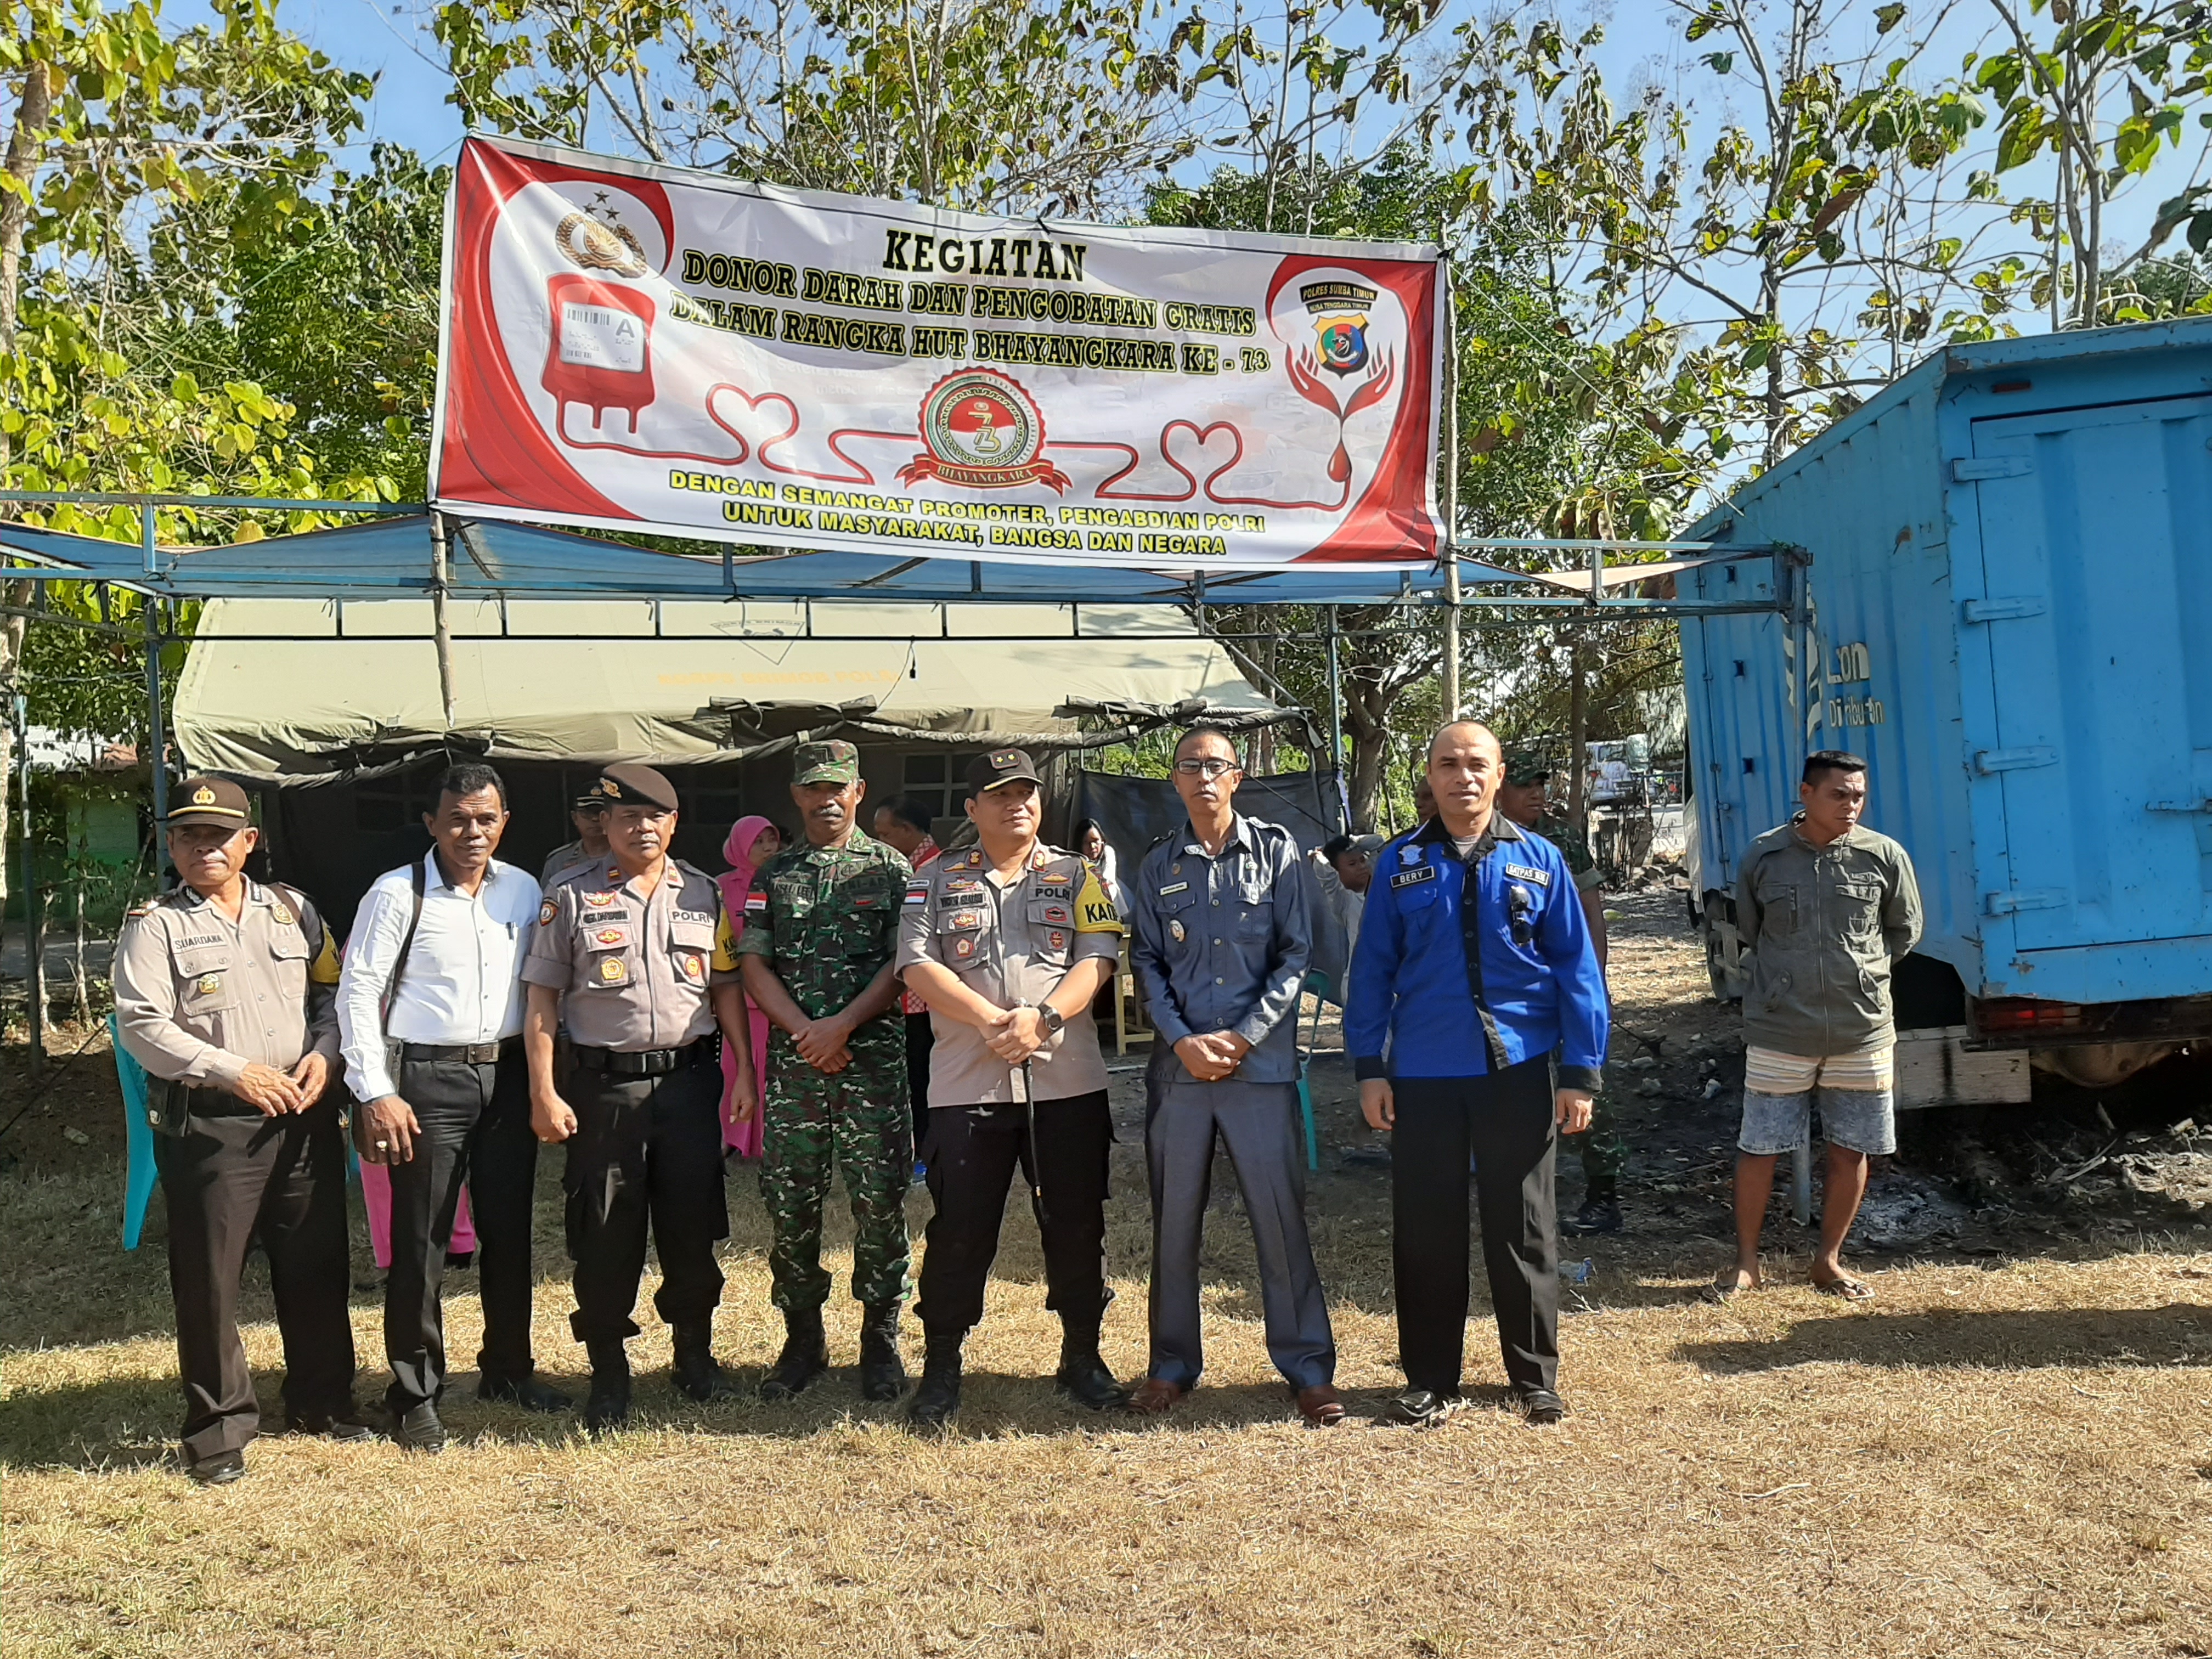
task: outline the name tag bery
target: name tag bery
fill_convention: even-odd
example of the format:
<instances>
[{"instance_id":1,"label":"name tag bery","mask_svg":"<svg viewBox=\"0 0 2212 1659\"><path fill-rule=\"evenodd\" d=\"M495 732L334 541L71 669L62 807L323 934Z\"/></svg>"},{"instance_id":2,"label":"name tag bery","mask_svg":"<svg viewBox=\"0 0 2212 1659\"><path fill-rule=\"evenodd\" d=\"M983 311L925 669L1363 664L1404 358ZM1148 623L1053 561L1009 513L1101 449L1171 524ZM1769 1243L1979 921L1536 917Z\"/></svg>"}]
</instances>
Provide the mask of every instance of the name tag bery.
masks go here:
<instances>
[{"instance_id":1,"label":"name tag bery","mask_svg":"<svg viewBox=\"0 0 2212 1659\"><path fill-rule=\"evenodd\" d=\"M1394 890L1437 879L1437 868L1432 866L1424 865L1414 868L1402 871L1392 876L1390 884Z\"/></svg>"}]
</instances>

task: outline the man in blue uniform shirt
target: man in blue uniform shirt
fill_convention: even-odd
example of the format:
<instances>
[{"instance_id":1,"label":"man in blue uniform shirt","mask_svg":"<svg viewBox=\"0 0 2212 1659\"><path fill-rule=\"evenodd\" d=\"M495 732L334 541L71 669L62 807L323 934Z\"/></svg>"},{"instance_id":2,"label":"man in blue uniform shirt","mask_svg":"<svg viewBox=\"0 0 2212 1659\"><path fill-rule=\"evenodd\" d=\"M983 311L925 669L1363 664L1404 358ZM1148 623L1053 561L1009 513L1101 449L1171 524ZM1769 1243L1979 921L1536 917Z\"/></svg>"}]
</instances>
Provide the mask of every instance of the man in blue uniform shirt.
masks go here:
<instances>
[{"instance_id":1,"label":"man in blue uniform shirt","mask_svg":"<svg viewBox=\"0 0 2212 1659\"><path fill-rule=\"evenodd\" d=\"M1267 1347L1310 1425L1330 1428L1346 1415L1334 1382L1335 1348L1304 1213L1304 1170L1297 1139L1296 1012L1312 945L1309 883L1296 842L1285 829L1237 813L1231 802L1243 773L1234 742L1220 729L1199 725L1184 734L1175 752L1174 781L1188 822L1147 853L1127 892L1133 929L1130 957L1158 1035L1149 1067L1146 1152L1154 1219L1149 1373L1128 1403L1147 1415L1167 1412L1194 1386L1203 1368L1200 1334L1200 1237L1217 1134L1226 1144L1253 1227Z\"/></svg>"},{"instance_id":2,"label":"man in blue uniform shirt","mask_svg":"<svg viewBox=\"0 0 2212 1659\"><path fill-rule=\"evenodd\" d=\"M1377 855L1350 978L1345 1029L1369 1125L1393 1132L1394 1269L1401 1361L1409 1384L1389 1407L1394 1419L1416 1426L1438 1421L1457 1404L1470 1286L1467 1166L1474 1156L1485 1257L1504 1365L1517 1404L1532 1425L1555 1423L1566 1411L1556 1389L1558 1330L1556 1135L1585 1129L1609 1038L1606 985L1571 875L1559 850L1492 810L1504 767L1498 739L1483 726L1460 721L1443 727L1431 742L1425 770L1438 812Z\"/></svg>"}]
</instances>

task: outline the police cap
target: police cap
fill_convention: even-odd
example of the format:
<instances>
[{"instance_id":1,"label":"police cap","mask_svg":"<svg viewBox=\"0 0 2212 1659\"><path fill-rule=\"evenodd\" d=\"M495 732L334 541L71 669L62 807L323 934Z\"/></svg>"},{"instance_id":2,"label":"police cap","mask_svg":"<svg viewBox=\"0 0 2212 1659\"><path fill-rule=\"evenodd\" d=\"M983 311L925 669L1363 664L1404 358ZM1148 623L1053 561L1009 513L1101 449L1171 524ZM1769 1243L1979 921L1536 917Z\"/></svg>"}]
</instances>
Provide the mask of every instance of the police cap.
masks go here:
<instances>
[{"instance_id":1,"label":"police cap","mask_svg":"<svg viewBox=\"0 0 2212 1659\"><path fill-rule=\"evenodd\" d=\"M197 776L185 779L176 787L164 824L170 829L206 824L237 830L251 823L249 798L239 785L221 779Z\"/></svg>"},{"instance_id":2,"label":"police cap","mask_svg":"<svg viewBox=\"0 0 2212 1659\"><path fill-rule=\"evenodd\" d=\"M636 805L668 812L678 810L679 801L677 791L665 775L654 769L642 764L624 763L609 766L602 770L596 791L603 805Z\"/></svg>"},{"instance_id":3,"label":"police cap","mask_svg":"<svg viewBox=\"0 0 2212 1659\"><path fill-rule=\"evenodd\" d=\"M859 755L855 745L845 740L823 740L799 744L794 750L793 782L799 787L823 783L849 784L859 781Z\"/></svg>"},{"instance_id":4,"label":"police cap","mask_svg":"<svg viewBox=\"0 0 2212 1659\"><path fill-rule=\"evenodd\" d=\"M978 795L1011 782L1025 781L1042 787L1042 781L1029 754L1019 749L997 749L975 757L965 772L969 795Z\"/></svg>"}]
</instances>

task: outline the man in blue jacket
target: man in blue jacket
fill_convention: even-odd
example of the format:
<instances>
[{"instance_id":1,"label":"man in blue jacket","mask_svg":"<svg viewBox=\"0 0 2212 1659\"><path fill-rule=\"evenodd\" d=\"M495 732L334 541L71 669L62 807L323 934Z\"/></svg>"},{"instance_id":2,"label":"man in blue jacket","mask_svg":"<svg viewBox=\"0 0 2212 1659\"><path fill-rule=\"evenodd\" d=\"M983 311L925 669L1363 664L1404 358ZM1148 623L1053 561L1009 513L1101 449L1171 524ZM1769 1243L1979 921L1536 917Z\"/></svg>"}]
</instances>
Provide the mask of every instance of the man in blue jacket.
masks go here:
<instances>
[{"instance_id":1,"label":"man in blue jacket","mask_svg":"<svg viewBox=\"0 0 2212 1659\"><path fill-rule=\"evenodd\" d=\"M1369 1125L1393 1132L1394 1268L1401 1352L1408 1386L1390 1405L1392 1419L1417 1427L1438 1421L1457 1405L1469 1291L1468 1164L1474 1154L1486 1261L1505 1369L1517 1405L1532 1425L1556 1423L1566 1412L1556 1389L1558 1331L1556 1136L1587 1127L1609 1036L1604 980L1567 865L1557 848L1492 810L1504 767L1495 735L1472 721L1445 725L1431 742L1425 769L1437 816L1389 844L1376 860L1350 978L1345 1029Z\"/></svg>"}]
</instances>

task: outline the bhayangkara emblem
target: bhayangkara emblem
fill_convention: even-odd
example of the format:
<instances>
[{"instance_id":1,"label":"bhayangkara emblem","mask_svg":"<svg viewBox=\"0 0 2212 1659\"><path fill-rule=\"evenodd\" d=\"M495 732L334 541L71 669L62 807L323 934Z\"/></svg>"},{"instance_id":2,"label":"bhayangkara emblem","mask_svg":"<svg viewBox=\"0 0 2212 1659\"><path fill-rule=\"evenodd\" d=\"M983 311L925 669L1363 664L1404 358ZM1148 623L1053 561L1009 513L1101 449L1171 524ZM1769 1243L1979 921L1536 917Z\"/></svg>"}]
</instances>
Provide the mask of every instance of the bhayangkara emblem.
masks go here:
<instances>
[{"instance_id":1,"label":"bhayangkara emblem","mask_svg":"<svg viewBox=\"0 0 2212 1659\"><path fill-rule=\"evenodd\" d=\"M1072 482L1041 454L1045 441L1042 413L1030 394L1009 375L988 368L967 368L939 380L924 398L920 409L920 434L926 451L900 470L899 481L910 485L930 479L972 489L1014 488L1039 483L1063 493Z\"/></svg>"}]
</instances>

